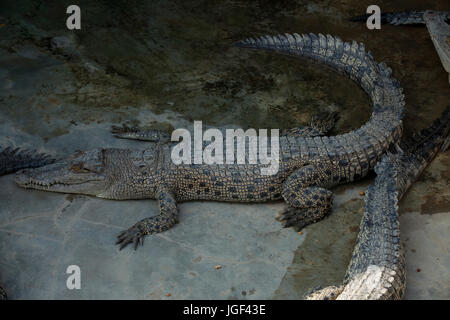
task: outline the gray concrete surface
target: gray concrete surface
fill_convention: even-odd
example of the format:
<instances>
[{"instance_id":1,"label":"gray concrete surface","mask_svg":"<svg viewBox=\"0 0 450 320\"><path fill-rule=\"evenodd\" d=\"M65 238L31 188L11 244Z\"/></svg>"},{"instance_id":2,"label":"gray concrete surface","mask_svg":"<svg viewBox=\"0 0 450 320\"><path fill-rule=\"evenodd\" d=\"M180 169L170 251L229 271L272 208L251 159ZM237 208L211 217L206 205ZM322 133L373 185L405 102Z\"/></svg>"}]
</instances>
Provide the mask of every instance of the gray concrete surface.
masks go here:
<instances>
[{"instance_id":1,"label":"gray concrete surface","mask_svg":"<svg viewBox=\"0 0 450 320\"><path fill-rule=\"evenodd\" d=\"M60 156L100 146L144 148L147 143L115 139L109 133L110 124L128 123L167 129L190 126L194 120L203 120L205 125L222 127L285 128L309 121L312 114L326 110L340 110L341 117L334 132L344 132L360 126L371 115L368 99L354 83L319 66L278 56L239 51L228 46L231 42L250 35L280 32L318 32L336 34L346 40L363 41L378 60L386 62L404 87L407 100L405 134L425 127L447 106L450 95L446 78L425 28L396 28L388 26L380 31L370 32L360 25L347 22L344 18L364 12L370 1L321 1L311 4L294 1L284 5L262 1L253 3L230 1L218 6L206 2L172 1L119 1L115 9L102 2L78 1L83 13L82 32L70 32L64 29L66 3L50 4L44 1L22 1L0 5L0 144L31 147ZM291 229L283 229L275 218L284 204L230 204L206 202L180 204L180 223L167 232L146 238L144 247L135 252L128 248L120 252L114 244L116 235L140 219L157 213L155 201L114 201L16 188L11 175L0 178L0 283L12 299L214 299L299 299L312 287L341 283L357 236L363 202L359 192L365 189L373 177L333 189L336 195L333 212L328 218L297 233ZM407 253L408 277L406 299L450 299L450 189L450 155L447 151L436 159L401 203L401 230ZM387 10L428 9L450 10L445 1L402 1ZM81 267L82 290L67 290L65 269L72 263Z\"/></svg>"}]
</instances>

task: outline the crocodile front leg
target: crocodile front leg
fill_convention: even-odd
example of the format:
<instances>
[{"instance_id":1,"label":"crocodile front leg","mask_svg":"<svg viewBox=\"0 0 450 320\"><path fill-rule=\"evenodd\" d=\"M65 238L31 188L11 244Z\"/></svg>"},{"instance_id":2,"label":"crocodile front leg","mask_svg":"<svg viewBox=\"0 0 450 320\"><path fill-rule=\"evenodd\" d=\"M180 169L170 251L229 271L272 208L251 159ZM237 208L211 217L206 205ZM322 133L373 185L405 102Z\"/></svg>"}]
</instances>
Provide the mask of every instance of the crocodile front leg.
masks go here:
<instances>
[{"instance_id":1,"label":"crocodile front leg","mask_svg":"<svg viewBox=\"0 0 450 320\"><path fill-rule=\"evenodd\" d=\"M157 233L165 231L172 227L177 222L178 212L176 202L174 197L167 187L164 186L159 188L157 192L157 197L160 213L159 215L143 219L127 230L122 232L118 236L117 245L120 245L120 251L129 244L133 242L135 251L139 244L143 245L143 240L145 235Z\"/></svg>"},{"instance_id":2,"label":"crocodile front leg","mask_svg":"<svg viewBox=\"0 0 450 320\"><path fill-rule=\"evenodd\" d=\"M288 227L293 226L296 231L300 230L304 227L312 223L319 221L331 211L332 203L332 192L323 187L329 179L325 172L329 170L321 163L319 166L313 165L307 165L295 171L284 181L282 189L282 196L289 206L286 210L281 213L281 220L284 224L284 227Z\"/></svg>"},{"instance_id":3,"label":"crocodile front leg","mask_svg":"<svg viewBox=\"0 0 450 320\"><path fill-rule=\"evenodd\" d=\"M169 142L171 137L168 133L160 130L148 129L142 129L135 127L129 127L125 125L121 127L116 126L112 126L111 132L115 137L123 139L130 139L155 142L162 143Z\"/></svg>"}]
</instances>

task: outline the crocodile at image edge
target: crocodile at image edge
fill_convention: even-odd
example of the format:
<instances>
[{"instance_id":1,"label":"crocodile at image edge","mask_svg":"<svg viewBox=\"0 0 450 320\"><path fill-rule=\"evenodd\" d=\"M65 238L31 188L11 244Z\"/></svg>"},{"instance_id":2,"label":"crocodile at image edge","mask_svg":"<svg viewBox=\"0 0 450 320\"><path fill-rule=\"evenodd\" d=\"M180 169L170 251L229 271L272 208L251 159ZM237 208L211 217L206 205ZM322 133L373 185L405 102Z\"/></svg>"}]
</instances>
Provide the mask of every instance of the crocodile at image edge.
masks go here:
<instances>
[{"instance_id":1,"label":"crocodile at image edge","mask_svg":"<svg viewBox=\"0 0 450 320\"><path fill-rule=\"evenodd\" d=\"M33 168L53 163L56 160L48 155L41 153L37 153L36 150L22 150L18 148L4 147L6 148L0 148L0 176L6 174L13 173L21 169L28 168ZM7 295L4 289L0 286L0 300L7 299Z\"/></svg>"},{"instance_id":2,"label":"crocodile at image edge","mask_svg":"<svg viewBox=\"0 0 450 320\"><path fill-rule=\"evenodd\" d=\"M434 121L432 125L402 142L392 153L388 152L378 163L375 168L377 175L374 183L368 187L365 197L365 212L360 224L360 230L350 263L342 286L332 286L317 290L305 297L310 300L319 300L323 299L332 300L347 300L402 299L406 286L406 268L403 247L400 240L400 231L398 209L398 203L409 188L438 153L449 148L450 141L449 137L450 125L450 107L447 107L441 117Z\"/></svg>"}]
</instances>

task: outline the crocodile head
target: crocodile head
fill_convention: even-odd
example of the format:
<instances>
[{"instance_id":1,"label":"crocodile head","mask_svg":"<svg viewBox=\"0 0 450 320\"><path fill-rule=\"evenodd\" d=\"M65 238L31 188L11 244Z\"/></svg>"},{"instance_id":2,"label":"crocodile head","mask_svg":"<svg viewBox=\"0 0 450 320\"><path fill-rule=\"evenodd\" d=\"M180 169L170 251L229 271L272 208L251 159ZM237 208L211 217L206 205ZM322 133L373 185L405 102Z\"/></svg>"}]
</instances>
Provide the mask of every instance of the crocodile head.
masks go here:
<instances>
[{"instance_id":1,"label":"crocodile head","mask_svg":"<svg viewBox=\"0 0 450 320\"><path fill-rule=\"evenodd\" d=\"M132 151L124 149L96 149L85 152L77 151L70 158L48 165L33 169L26 169L18 172L15 179L17 184L22 187L55 192L82 194L111 199L132 199L151 196L152 169L144 169L153 163L142 161L143 151Z\"/></svg>"}]
</instances>

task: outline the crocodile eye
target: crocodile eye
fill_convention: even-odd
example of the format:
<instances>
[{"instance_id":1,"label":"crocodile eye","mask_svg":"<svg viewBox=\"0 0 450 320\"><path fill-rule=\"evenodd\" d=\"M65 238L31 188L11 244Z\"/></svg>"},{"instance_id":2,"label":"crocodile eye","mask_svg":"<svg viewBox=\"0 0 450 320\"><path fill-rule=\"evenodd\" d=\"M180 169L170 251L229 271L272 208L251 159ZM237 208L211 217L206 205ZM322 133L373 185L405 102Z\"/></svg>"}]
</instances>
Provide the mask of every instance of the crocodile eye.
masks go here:
<instances>
[{"instance_id":1,"label":"crocodile eye","mask_svg":"<svg viewBox=\"0 0 450 320\"><path fill-rule=\"evenodd\" d=\"M75 163L77 164L73 164L70 169L72 172L79 173L86 172L90 172L90 170L88 168L84 167L82 163Z\"/></svg>"}]
</instances>

